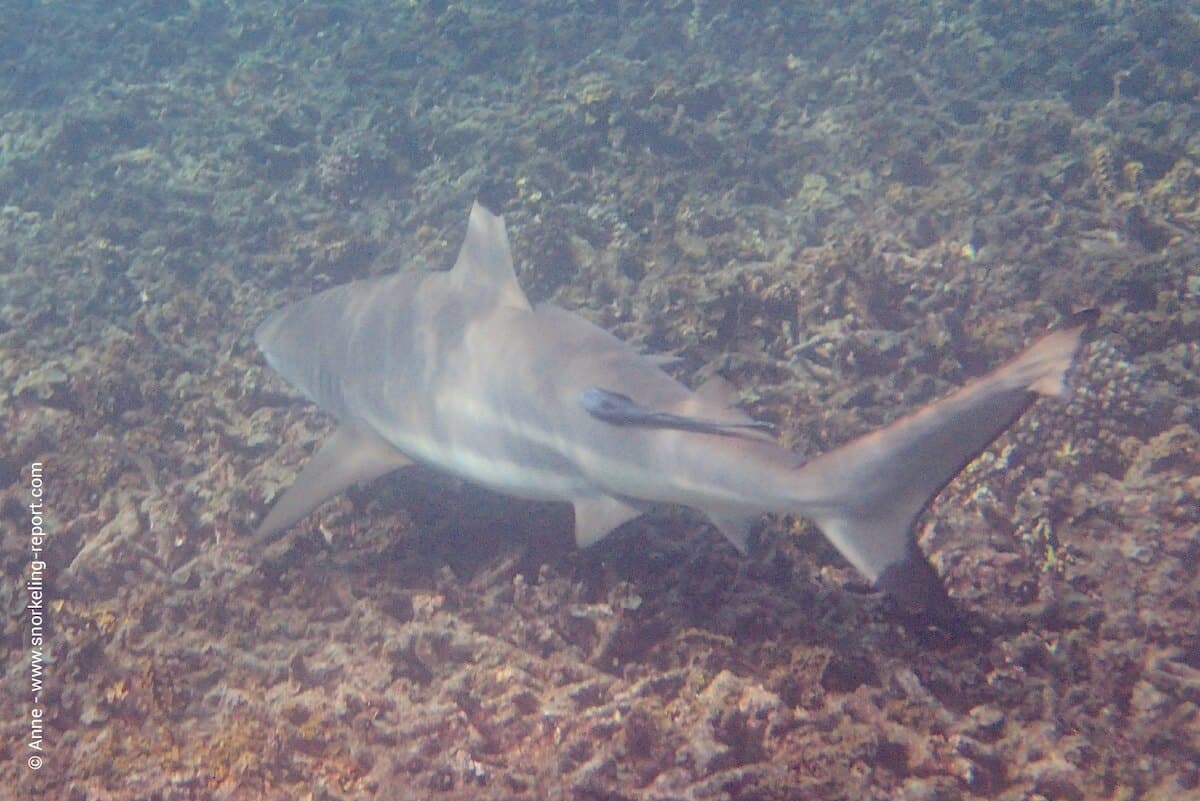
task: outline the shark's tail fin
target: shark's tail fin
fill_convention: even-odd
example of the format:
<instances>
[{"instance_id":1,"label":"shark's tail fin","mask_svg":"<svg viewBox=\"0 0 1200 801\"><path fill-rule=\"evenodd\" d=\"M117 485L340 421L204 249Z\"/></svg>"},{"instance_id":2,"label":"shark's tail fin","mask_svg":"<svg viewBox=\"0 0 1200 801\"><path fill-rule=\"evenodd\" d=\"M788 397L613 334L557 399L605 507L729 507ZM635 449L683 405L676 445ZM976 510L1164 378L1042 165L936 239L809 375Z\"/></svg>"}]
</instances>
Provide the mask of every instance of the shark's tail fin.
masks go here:
<instances>
[{"instance_id":1,"label":"shark's tail fin","mask_svg":"<svg viewBox=\"0 0 1200 801\"><path fill-rule=\"evenodd\" d=\"M1066 324L1042 337L1015 358L949 396L799 467L805 491L815 491L812 504L802 511L816 522L839 551L875 584L911 608L944 614L951 608L941 582L916 545L913 522L922 509L960 471L1020 416L1038 395L1061 396L1065 391L1064 377L1080 345L1082 335L1099 314L1094 309L1074 315Z\"/></svg>"}]
</instances>

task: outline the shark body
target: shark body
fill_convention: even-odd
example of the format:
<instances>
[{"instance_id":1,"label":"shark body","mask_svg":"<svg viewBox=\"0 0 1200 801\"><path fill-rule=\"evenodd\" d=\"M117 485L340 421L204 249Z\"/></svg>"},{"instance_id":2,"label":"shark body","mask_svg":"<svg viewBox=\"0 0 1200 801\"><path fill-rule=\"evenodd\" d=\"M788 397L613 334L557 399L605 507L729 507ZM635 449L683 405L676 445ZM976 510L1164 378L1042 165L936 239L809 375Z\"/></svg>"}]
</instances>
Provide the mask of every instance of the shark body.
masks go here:
<instances>
[{"instance_id":1,"label":"shark body","mask_svg":"<svg viewBox=\"0 0 1200 801\"><path fill-rule=\"evenodd\" d=\"M338 427L259 526L256 540L268 543L322 502L349 486L417 461L512 496L573 503L577 544L589 546L654 503L674 503L700 509L738 549L745 550L750 523L763 513L794 513L813 520L844 557L876 585L913 607L934 608L948 603L939 580L915 544L912 522L937 492L1021 415L1038 394L1059 395L1089 318L1086 314L1047 334L1009 362L951 394L873 433L807 462L778 444L712 384L693 391L661 370L661 360L641 353L582 317L551 305L531 306L517 283L504 222L477 203L471 210L465 242L451 271L428 273L404 272L336 287L278 311L261 325L255 336L270 365L315 403L338 419Z\"/></svg>"}]
</instances>

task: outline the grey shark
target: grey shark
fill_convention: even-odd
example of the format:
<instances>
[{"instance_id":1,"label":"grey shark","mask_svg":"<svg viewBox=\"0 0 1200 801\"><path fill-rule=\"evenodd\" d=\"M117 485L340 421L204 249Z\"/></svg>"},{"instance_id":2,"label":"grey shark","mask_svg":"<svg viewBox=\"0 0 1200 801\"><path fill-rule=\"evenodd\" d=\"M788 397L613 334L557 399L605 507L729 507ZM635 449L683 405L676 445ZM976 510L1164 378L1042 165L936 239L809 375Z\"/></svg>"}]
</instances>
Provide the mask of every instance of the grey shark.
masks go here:
<instances>
[{"instance_id":1,"label":"grey shark","mask_svg":"<svg viewBox=\"0 0 1200 801\"><path fill-rule=\"evenodd\" d=\"M728 389L717 380L693 391L661 370L662 358L645 355L582 317L549 304L532 306L517 283L504 221L476 202L470 213L467 233L453 268L440 273L402 272L333 288L274 313L255 334L268 363L313 402L338 419L338 426L259 526L257 543L268 543L325 500L347 487L417 462L512 496L573 503L577 545L588 547L653 504L670 503L700 509L738 549L745 551L750 523L763 513L793 513L813 520L842 555L868 579L915 610L947 604L942 584L915 544L913 520L944 485L1014 422L1038 395L1062 396L1066 372L1095 313L1083 313L1044 336L1010 361L937 402L807 462L774 442L766 427L732 406Z\"/></svg>"}]
</instances>

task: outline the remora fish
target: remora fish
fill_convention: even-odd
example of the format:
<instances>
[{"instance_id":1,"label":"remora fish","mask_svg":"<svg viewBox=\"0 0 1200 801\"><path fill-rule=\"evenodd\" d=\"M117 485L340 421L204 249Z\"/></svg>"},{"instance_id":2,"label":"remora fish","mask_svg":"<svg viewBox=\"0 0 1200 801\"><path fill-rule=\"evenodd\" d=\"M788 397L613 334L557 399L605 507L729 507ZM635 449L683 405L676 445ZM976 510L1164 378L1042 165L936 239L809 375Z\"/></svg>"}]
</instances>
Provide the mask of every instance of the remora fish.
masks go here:
<instances>
[{"instance_id":1,"label":"remora fish","mask_svg":"<svg viewBox=\"0 0 1200 801\"><path fill-rule=\"evenodd\" d=\"M949 603L940 582L914 542L913 521L935 494L1023 413L1037 395L1063 395L1064 375L1095 312L1084 313L1044 336L1012 360L939 401L808 462L775 443L713 384L694 392L659 369L662 360L647 356L577 315L551 305L531 306L516 280L504 222L476 202L456 264L447 272L403 272L333 288L272 314L255 336L270 365L315 403L336 417L340 424L257 529L256 542L268 543L312 509L349 486L417 461L512 496L573 503L578 546L594 543L653 503L666 502L700 509L735 546L745 551L750 522L764 512L798 514L813 520L846 559L879 587L914 608L946 609Z\"/></svg>"}]
</instances>

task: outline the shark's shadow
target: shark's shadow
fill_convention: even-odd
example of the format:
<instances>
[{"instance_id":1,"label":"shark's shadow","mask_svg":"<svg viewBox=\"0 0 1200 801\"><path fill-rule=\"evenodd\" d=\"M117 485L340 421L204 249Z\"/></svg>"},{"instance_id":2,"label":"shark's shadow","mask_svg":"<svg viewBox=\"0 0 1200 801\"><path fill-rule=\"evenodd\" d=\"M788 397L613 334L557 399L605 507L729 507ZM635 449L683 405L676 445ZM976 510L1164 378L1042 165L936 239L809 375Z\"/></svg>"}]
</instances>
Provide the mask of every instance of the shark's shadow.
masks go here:
<instances>
[{"instance_id":1,"label":"shark's shadow","mask_svg":"<svg viewBox=\"0 0 1200 801\"><path fill-rule=\"evenodd\" d=\"M813 526L796 533L765 517L749 554L740 553L698 515L681 508L657 507L589 548L577 549L572 536L573 522L570 505L517 500L416 466L347 493L353 509L339 517L362 525L330 545L311 527L300 527L265 569L278 580L291 571L336 570L359 587L388 586L389 592L434 589L455 598L454 606L469 618L494 619L498 597L501 617L523 613L509 607L509 588L515 581L559 600L543 605L546 626L560 633L563 643L590 654L595 667L651 662L665 666L693 657L696 637L729 643L709 655L741 674L759 671L754 654L777 651L788 643L812 647L835 645L836 658L826 670L829 686L848 689L877 680L877 658L911 659L915 653L977 648L1005 630L1022 629L1022 622L993 620L959 609L960 618L945 621L910 612L860 582L832 585L819 579L824 566L850 574L844 561ZM860 634L865 627L890 627L903 634L882 644ZM601 625L580 621L581 607L610 618ZM486 595L492 606L476 605Z\"/></svg>"}]
</instances>

